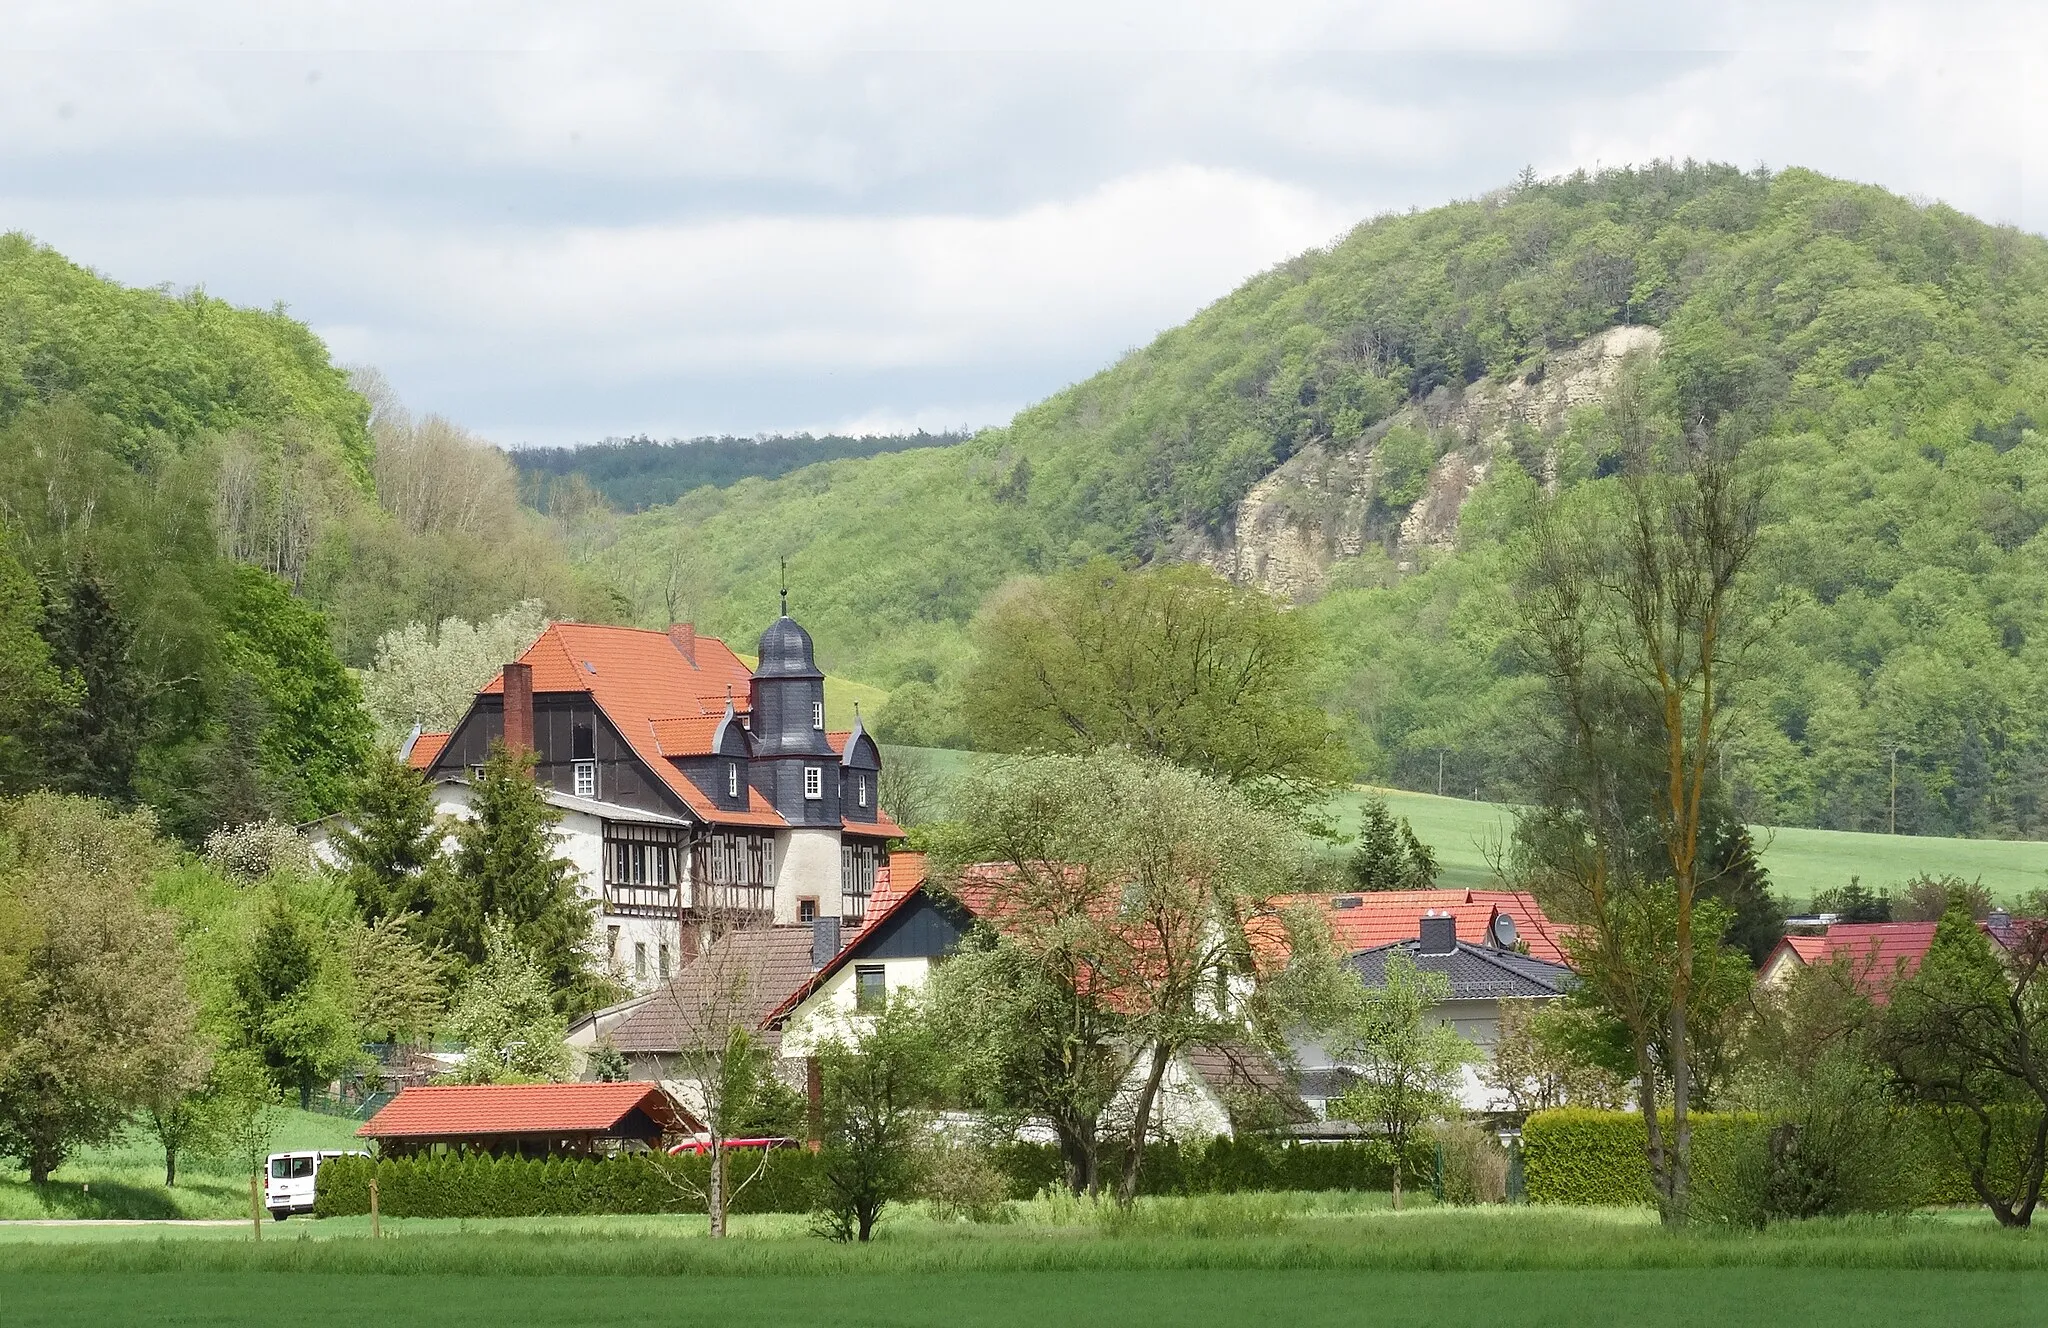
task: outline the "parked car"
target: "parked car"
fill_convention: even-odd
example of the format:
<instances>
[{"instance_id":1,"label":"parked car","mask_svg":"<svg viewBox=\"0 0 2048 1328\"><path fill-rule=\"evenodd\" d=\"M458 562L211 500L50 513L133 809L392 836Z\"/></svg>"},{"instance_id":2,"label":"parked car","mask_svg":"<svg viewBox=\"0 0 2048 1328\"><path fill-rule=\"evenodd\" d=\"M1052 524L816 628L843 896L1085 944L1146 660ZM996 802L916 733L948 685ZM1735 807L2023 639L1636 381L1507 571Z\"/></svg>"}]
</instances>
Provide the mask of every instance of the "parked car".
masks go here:
<instances>
[{"instance_id":1,"label":"parked car","mask_svg":"<svg viewBox=\"0 0 2048 1328\"><path fill-rule=\"evenodd\" d=\"M315 1178L320 1165L341 1156L369 1156L361 1150L325 1150L274 1154L269 1156L265 1174L265 1204L273 1218L280 1221L295 1213L311 1213L315 1205Z\"/></svg>"},{"instance_id":2,"label":"parked car","mask_svg":"<svg viewBox=\"0 0 2048 1328\"><path fill-rule=\"evenodd\" d=\"M728 1150L741 1149L771 1149L797 1145L797 1140L783 1137L756 1137L752 1138L729 1138L724 1141L724 1148ZM687 1153L699 1156L707 1155L711 1147L710 1139L690 1139L668 1146L666 1151L671 1157Z\"/></svg>"}]
</instances>

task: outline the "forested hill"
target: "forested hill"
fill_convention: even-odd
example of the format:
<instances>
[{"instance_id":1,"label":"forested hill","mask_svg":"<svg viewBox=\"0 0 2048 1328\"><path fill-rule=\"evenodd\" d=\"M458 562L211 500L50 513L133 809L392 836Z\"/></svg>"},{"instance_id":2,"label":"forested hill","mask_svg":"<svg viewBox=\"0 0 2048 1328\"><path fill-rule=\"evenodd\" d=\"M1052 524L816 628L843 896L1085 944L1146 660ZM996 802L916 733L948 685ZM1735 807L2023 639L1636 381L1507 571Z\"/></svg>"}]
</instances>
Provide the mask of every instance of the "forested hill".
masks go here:
<instances>
[{"instance_id":1,"label":"forested hill","mask_svg":"<svg viewBox=\"0 0 2048 1328\"><path fill-rule=\"evenodd\" d=\"M0 797L44 787L153 806L168 829L195 841L218 827L272 818L299 820L334 810L372 752L372 728L348 665L368 664L385 632L455 616L479 621L528 600L557 615L605 616L614 601L569 565L556 532L518 507L515 476L500 454L442 420L413 421L380 391L375 411L310 330L281 310L244 310L204 295L122 287L19 235L0 236Z\"/></svg>"},{"instance_id":2,"label":"forested hill","mask_svg":"<svg viewBox=\"0 0 2048 1328\"><path fill-rule=\"evenodd\" d=\"M949 738L947 696L975 608L1005 578L1107 552L1135 559L1201 557L1255 579L1273 548L1243 546L1247 495L1319 541L1301 596L1325 630L1329 703L1348 725L1362 774L1433 788L1441 756L1449 788L1512 797L1524 684L1505 645L1504 553L1543 484L1603 483L1619 411L1650 412L1673 428L1736 422L1772 462L1775 505L1763 565L1787 612L1769 687L1732 776L1753 819L1855 829L1882 823L1897 751L1900 830L2043 833L2048 744L2048 446L2033 426L2048 415L2048 242L1800 169L1771 175L1689 164L1535 181L1427 212L1380 218L1263 274L1098 375L961 444L813 466L773 480L752 479L592 529L583 555L628 590L649 622L686 586L687 609L711 631L757 629L780 557L788 557L793 600L834 670L895 689L883 727L908 740ZM1553 395L1556 410L1520 412L1544 383L1614 344L1637 352ZM1621 326L1641 335L1588 342Z\"/></svg>"},{"instance_id":3,"label":"forested hill","mask_svg":"<svg viewBox=\"0 0 2048 1328\"><path fill-rule=\"evenodd\" d=\"M726 487L750 477L771 478L820 462L956 444L969 435L956 432L929 433L922 430L913 433L845 436L800 434L743 438L726 436L656 441L648 438L614 439L571 447L514 448L508 455L520 472L522 498L538 511L573 510L586 488L617 509L630 512L671 502L701 486Z\"/></svg>"}]
</instances>

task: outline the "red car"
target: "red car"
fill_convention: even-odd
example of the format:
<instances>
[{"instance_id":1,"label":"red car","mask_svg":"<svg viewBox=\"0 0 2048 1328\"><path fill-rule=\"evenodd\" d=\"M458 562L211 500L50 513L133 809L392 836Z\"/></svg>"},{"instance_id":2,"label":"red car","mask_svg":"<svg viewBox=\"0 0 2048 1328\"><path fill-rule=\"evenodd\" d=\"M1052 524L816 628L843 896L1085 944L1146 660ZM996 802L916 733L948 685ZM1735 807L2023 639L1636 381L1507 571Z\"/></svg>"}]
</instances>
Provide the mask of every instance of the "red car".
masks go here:
<instances>
[{"instance_id":1,"label":"red car","mask_svg":"<svg viewBox=\"0 0 2048 1328\"><path fill-rule=\"evenodd\" d=\"M724 1141L724 1148L728 1150L743 1149L768 1149L795 1146L798 1141L783 1137L758 1137L754 1138L729 1138ZM708 1154L711 1148L710 1140L689 1140L670 1145L665 1151L672 1156L688 1153L701 1156Z\"/></svg>"}]
</instances>

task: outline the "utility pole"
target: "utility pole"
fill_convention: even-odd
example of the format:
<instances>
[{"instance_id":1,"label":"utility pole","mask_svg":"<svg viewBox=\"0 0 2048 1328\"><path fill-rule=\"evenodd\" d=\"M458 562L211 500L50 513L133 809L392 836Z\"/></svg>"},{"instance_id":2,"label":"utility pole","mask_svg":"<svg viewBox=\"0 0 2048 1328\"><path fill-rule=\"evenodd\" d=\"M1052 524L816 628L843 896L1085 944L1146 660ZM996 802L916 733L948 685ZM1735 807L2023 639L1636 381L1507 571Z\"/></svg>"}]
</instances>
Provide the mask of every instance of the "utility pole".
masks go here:
<instances>
[{"instance_id":1,"label":"utility pole","mask_svg":"<svg viewBox=\"0 0 2048 1328\"><path fill-rule=\"evenodd\" d=\"M1896 768L1898 748L1895 744L1890 751L1890 780L1888 834L1896 835L1896 811L1897 777Z\"/></svg>"},{"instance_id":2,"label":"utility pole","mask_svg":"<svg viewBox=\"0 0 2048 1328\"><path fill-rule=\"evenodd\" d=\"M1439 766L1436 787L1437 796L1443 796L1446 748L1439 748Z\"/></svg>"}]
</instances>

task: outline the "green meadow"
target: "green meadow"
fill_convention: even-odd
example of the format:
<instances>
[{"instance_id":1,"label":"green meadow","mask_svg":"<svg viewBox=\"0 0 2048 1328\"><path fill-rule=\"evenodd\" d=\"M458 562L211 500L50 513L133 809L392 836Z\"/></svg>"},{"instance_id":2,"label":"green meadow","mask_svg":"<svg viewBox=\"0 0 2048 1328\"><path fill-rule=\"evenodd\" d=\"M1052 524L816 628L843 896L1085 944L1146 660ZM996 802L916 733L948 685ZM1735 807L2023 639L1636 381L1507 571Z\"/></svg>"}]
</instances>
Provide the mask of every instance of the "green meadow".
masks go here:
<instances>
[{"instance_id":1,"label":"green meadow","mask_svg":"<svg viewBox=\"0 0 2048 1328\"><path fill-rule=\"evenodd\" d=\"M2048 842L1891 835L1757 826L1751 830L1779 896L1800 908L1817 892L1845 885L1854 876L1873 889L1892 886L1925 873L1979 879L1999 897L2009 900L2048 887ZM1436 850L1444 887L1484 887L1498 885L1492 863L1511 830L1512 810L1509 805L1393 789L1379 789L1393 811L1409 820L1419 836ZM919 754L941 777L956 778L967 769L975 754L943 749L890 748ZM1354 829L1367 788L1359 787L1332 800L1328 812L1340 829Z\"/></svg>"},{"instance_id":2,"label":"green meadow","mask_svg":"<svg viewBox=\"0 0 2048 1328\"><path fill-rule=\"evenodd\" d=\"M946 1325L1129 1324L1137 1314L1184 1324L1558 1325L1901 1324L2035 1324L2048 1284L2048 1248L2027 1233L2002 1232L1977 1213L1816 1222L1767 1231L1665 1233L1646 1211L1486 1209L1386 1210L1383 1197L1299 1195L1141 1201L1135 1217L1113 1218L1071 1201L1014 1205L1007 1224L942 1223L912 1209L897 1214L871 1246L837 1246L804 1234L801 1218L742 1218L733 1240L710 1242L698 1217L393 1223L373 1242L362 1219L269 1225L259 1243L244 1228L0 1228L0 1301L10 1325L150 1322L232 1325L268 1323L627 1324Z\"/></svg>"}]
</instances>

